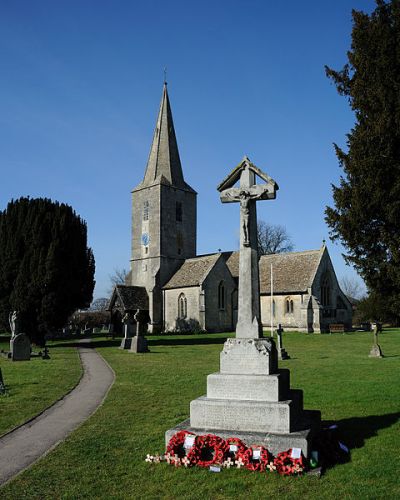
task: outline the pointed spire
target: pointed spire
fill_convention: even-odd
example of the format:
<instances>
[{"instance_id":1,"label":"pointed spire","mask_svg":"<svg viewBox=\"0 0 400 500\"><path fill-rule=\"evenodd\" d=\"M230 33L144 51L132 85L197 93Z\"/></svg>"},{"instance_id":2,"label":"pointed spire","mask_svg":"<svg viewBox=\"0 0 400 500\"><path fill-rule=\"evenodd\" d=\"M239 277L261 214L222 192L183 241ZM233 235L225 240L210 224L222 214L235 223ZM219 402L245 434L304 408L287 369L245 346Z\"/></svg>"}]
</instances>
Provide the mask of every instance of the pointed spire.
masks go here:
<instances>
[{"instance_id":1,"label":"pointed spire","mask_svg":"<svg viewBox=\"0 0 400 500\"><path fill-rule=\"evenodd\" d=\"M169 184L179 188L193 191L184 181L178 148L175 133L167 89L167 82L164 80L163 92L156 126L151 147L144 178L141 187L162 183Z\"/></svg>"}]
</instances>

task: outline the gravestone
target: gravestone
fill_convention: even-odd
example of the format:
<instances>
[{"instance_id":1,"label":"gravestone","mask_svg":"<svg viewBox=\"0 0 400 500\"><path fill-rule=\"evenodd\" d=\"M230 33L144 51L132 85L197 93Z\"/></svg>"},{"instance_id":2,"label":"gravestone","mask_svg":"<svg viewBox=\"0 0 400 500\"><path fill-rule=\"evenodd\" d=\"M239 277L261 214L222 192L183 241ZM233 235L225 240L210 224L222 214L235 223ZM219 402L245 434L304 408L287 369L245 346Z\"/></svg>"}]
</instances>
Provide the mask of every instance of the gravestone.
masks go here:
<instances>
[{"instance_id":1,"label":"gravestone","mask_svg":"<svg viewBox=\"0 0 400 500\"><path fill-rule=\"evenodd\" d=\"M382 333L382 326L380 323L376 323L375 325L374 323L374 342L370 352L369 357L372 357L383 358L383 356L380 345L378 343L378 333Z\"/></svg>"},{"instance_id":2,"label":"gravestone","mask_svg":"<svg viewBox=\"0 0 400 500\"><path fill-rule=\"evenodd\" d=\"M130 349L132 341L132 336L135 334L136 330L136 324L133 324L133 318L131 314L132 313L126 313L122 319L123 325L124 338L122 339L120 347L122 349Z\"/></svg>"},{"instance_id":3,"label":"gravestone","mask_svg":"<svg viewBox=\"0 0 400 500\"><path fill-rule=\"evenodd\" d=\"M13 337L10 341L10 345L11 359L14 361L21 361L30 360L31 352L31 344L28 336L24 333L19 333Z\"/></svg>"},{"instance_id":4,"label":"gravestone","mask_svg":"<svg viewBox=\"0 0 400 500\"><path fill-rule=\"evenodd\" d=\"M148 313L141 310L137 310L134 316L134 320L136 321L136 335L133 336L131 340L130 352L137 353L144 353L149 352L147 340L144 335L147 331L148 317Z\"/></svg>"},{"instance_id":5,"label":"gravestone","mask_svg":"<svg viewBox=\"0 0 400 500\"><path fill-rule=\"evenodd\" d=\"M207 395L190 402L190 418L166 432L166 443L179 430L185 429L194 434L214 433L223 438L235 436L241 439L248 445L265 445L273 454L292 448L301 448L305 456L309 456L311 438L320 426L320 411L304 411L302 391L290 389L290 370L278 368L278 354L273 338L263 338L260 317L259 278L257 243L257 228L256 201L261 200L275 199L278 186L273 180L245 158L218 187L222 202L240 202L240 244L239 267L238 318L235 338L227 339L220 355L220 371L207 376ZM256 176L260 177L264 183L256 185ZM234 186L239 180L239 187Z\"/></svg>"},{"instance_id":6,"label":"gravestone","mask_svg":"<svg viewBox=\"0 0 400 500\"><path fill-rule=\"evenodd\" d=\"M278 349L277 347L278 355L278 359L282 360L289 359L290 359L290 357L287 352L283 347L282 337L283 329L280 323L278 326L277 333Z\"/></svg>"}]
</instances>

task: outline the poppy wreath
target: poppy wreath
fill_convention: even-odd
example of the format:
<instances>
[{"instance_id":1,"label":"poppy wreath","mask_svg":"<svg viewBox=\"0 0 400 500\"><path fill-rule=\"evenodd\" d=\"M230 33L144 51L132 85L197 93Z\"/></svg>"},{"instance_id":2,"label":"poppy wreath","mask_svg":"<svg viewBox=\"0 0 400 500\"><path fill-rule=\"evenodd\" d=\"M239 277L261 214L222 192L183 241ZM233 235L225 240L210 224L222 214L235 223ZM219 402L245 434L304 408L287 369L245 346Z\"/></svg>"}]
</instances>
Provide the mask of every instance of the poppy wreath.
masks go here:
<instances>
[{"instance_id":1,"label":"poppy wreath","mask_svg":"<svg viewBox=\"0 0 400 500\"><path fill-rule=\"evenodd\" d=\"M232 438L227 438L226 441L228 445L228 457L235 461L239 458L239 455L244 453L247 449L247 445L241 440L239 438L231 437ZM237 446L237 451L231 451L230 448L231 445Z\"/></svg>"},{"instance_id":2,"label":"poppy wreath","mask_svg":"<svg viewBox=\"0 0 400 500\"><path fill-rule=\"evenodd\" d=\"M253 446L246 449L241 453L238 453L237 460L241 459L245 468L252 471L264 471L269 463L272 459L271 455L265 447L261 446ZM259 459L253 458L253 454L255 450L260 450L260 455Z\"/></svg>"},{"instance_id":3,"label":"poppy wreath","mask_svg":"<svg viewBox=\"0 0 400 500\"><path fill-rule=\"evenodd\" d=\"M166 451L167 455L168 453L172 456L176 455L180 458L183 458L186 454L186 450L184 446L186 436L190 434L188 431L179 431L171 438L167 446Z\"/></svg>"},{"instance_id":4,"label":"poppy wreath","mask_svg":"<svg viewBox=\"0 0 400 500\"><path fill-rule=\"evenodd\" d=\"M193 463L201 467L208 467L213 464L222 463L229 449L228 443L223 439L218 436L211 434L196 436L194 445L188 454L188 459Z\"/></svg>"},{"instance_id":5,"label":"poppy wreath","mask_svg":"<svg viewBox=\"0 0 400 500\"><path fill-rule=\"evenodd\" d=\"M274 460L274 466L276 467L276 471L281 475L285 475L286 476L300 474L304 471L306 465L304 456L301 454L300 458L292 458L292 448L284 452L278 453Z\"/></svg>"}]
</instances>

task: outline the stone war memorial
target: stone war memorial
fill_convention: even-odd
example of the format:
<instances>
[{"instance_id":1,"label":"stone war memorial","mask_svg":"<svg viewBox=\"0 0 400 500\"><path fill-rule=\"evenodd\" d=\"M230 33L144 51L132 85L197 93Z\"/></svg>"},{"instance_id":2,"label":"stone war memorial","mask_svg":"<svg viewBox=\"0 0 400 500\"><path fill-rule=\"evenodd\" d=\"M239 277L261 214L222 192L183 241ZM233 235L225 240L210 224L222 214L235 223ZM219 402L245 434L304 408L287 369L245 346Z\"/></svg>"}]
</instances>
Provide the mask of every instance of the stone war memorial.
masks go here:
<instances>
[{"instance_id":1,"label":"stone war memorial","mask_svg":"<svg viewBox=\"0 0 400 500\"><path fill-rule=\"evenodd\" d=\"M185 430L196 435L208 433L213 433L224 439L234 436L243 441L247 446L262 445L275 454L293 448L300 449L305 457L309 457L311 440L320 427L320 411L303 410L303 391L290 388L290 370L278 368L278 352L273 338L263 336L260 315L259 277L256 232L257 223L256 202L275 199L278 188L276 182L245 158L218 187L222 203L237 202L240 206L240 240L238 318L235 338L228 338L220 355L220 371L207 376L207 394L190 402L190 418L166 432L166 443L178 431ZM256 177L262 178L262 184L256 184Z\"/></svg>"}]
</instances>

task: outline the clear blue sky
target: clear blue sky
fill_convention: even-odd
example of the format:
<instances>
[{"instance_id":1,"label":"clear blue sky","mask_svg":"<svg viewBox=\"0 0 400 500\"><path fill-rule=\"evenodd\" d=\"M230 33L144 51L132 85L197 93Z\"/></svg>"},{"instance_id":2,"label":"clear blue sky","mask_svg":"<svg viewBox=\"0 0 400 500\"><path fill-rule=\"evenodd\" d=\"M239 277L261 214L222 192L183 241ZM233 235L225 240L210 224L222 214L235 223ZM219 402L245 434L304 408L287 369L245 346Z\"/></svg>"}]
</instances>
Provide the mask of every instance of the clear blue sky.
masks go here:
<instances>
[{"instance_id":1,"label":"clear blue sky","mask_svg":"<svg viewBox=\"0 0 400 500\"><path fill-rule=\"evenodd\" d=\"M332 147L333 141L343 146L354 119L345 98L340 97L324 73L324 64L340 69L346 61L346 51L350 48L351 8L371 12L375 5L372 0L288 0L281 2L269 0L171 1L115 0L1 0L0 5L0 210L4 209L10 199L22 196L47 197L70 204L88 224L90 245L96 257L96 297L107 296L110 275L115 268L129 267L131 220L131 190L143 177L162 91L163 67L168 66L169 92L185 179L198 193L198 253L237 249L238 206L220 204L216 186L245 154L258 166L276 180L280 187L276 201L258 203L258 216L265 221L286 226L297 250L320 248L323 238L328 239L328 229L324 221L324 208L332 202L330 183L337 183L341 172ZM355 275L354 271L343 263L341 246L327 242L338 277Z\"/></svg>"}]
</instances>

